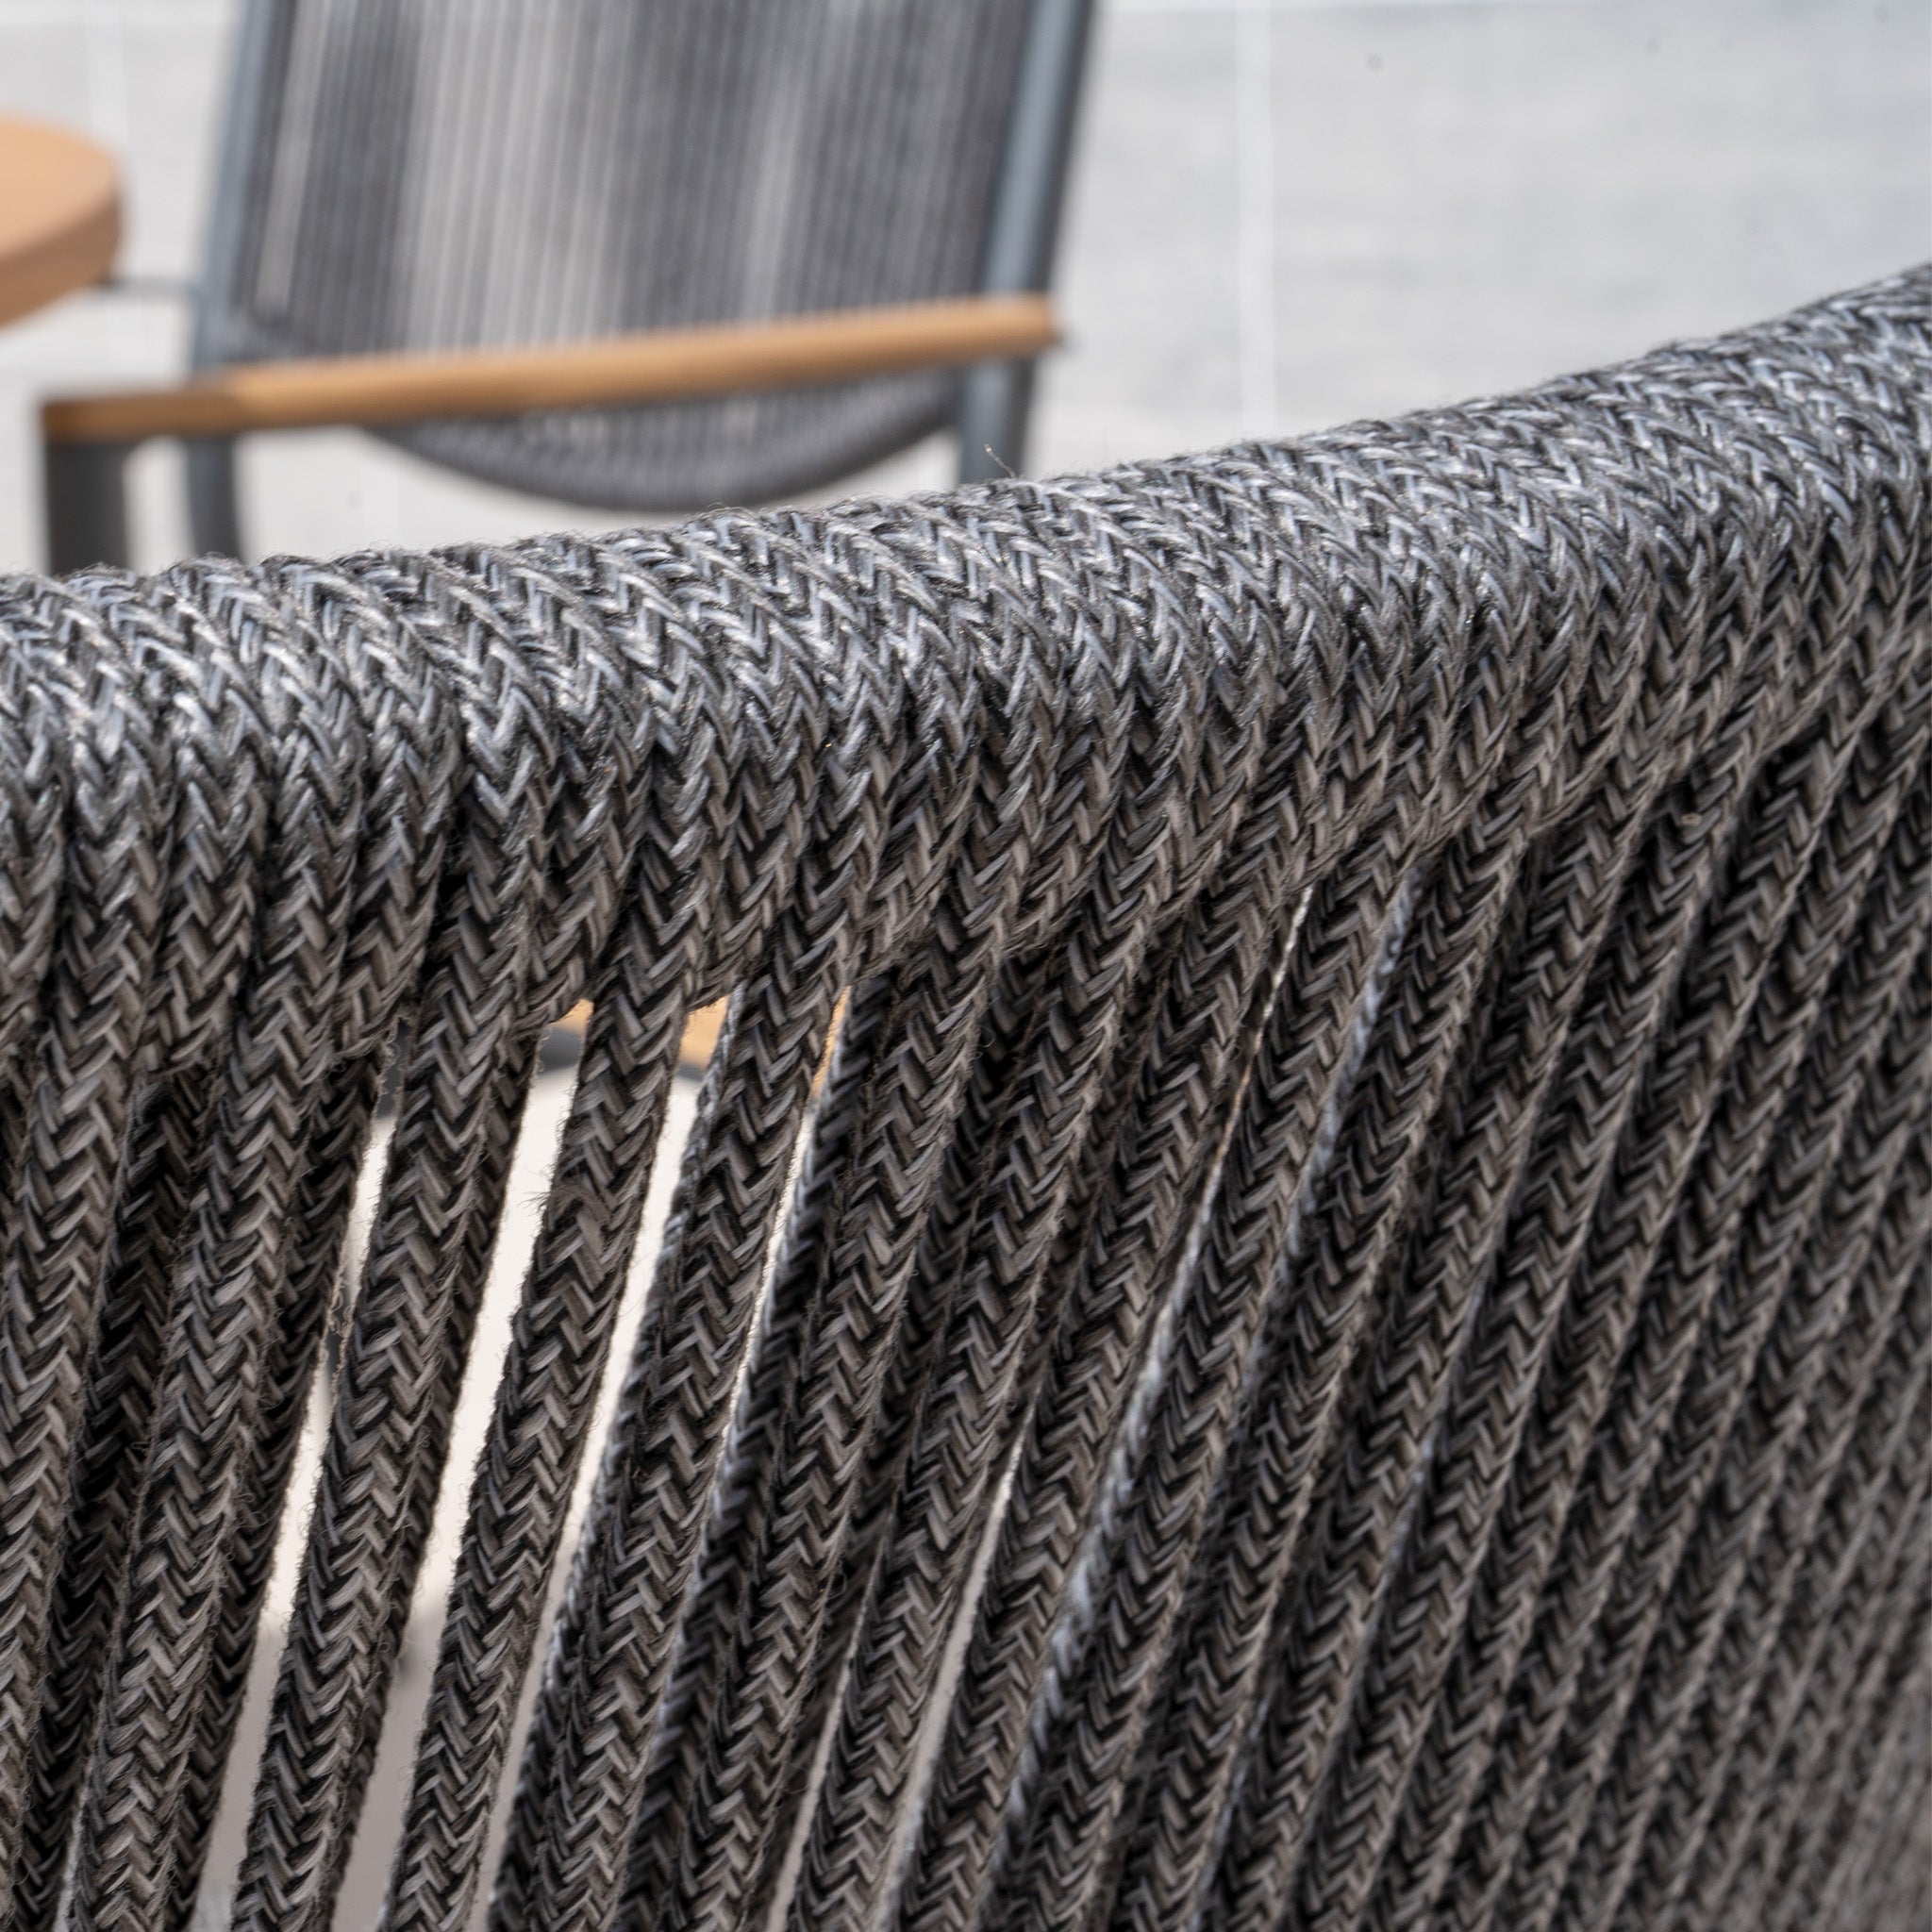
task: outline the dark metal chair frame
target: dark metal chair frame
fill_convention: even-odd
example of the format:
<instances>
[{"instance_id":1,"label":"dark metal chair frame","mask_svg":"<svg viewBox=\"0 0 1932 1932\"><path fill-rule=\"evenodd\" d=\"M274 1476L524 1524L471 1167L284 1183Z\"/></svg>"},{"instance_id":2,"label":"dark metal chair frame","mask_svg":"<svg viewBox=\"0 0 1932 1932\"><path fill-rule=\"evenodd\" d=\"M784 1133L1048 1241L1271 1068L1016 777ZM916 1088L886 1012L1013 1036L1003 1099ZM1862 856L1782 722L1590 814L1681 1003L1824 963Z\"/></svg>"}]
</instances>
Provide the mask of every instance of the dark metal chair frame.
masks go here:
<instances>
[{"instance_id":1,"label":"dark metal chair frame","mask_svg":"<svg viewBox=\"0 0 1932 1932\"><path fill-rule=\"evenodd\" d=\"M924 367L962 367L956 418L960 482L975 482L1024 469L1038 356L1058 338L1045 306L1017 307L1010 298L1043 294L1051 281L1076 108L1092 17L1092 0L1033 0L997 175L974 302L910 306L896 334L886 310L797 319L831 340L817 362L792 350L784 321L774 326L778 362L803 368L805 382ZM234 287L243 238L246 189L277 22L291 0L251 0L238 42L187 385L111 396L51 400L42 414L49 568L61 573L95 564L125 565L131 555L124 480L126 458L137 444L158 435L180 436L186 447L189 522L196 551L243 555L236 475L237 429L432 419L444 410L376 413L327 375L341 363L290 364L273 400L225 395L211 326L214 293ZM738 387L716 374L734 358L730 341L714 343L704 381L618 371L615 386L596 402L632 402L728 392ZM386 358L375 374L390 390L413 368L440 376L451 357ZM787 386L756 360L745 364L744 389ZM658 363L652 333L617 340ZM560 349L548 344L529 352L540 377ZM320 394L304 393L300 376L311 369L323 379ZM475 413L511 413L499 405Z\"/></svg>"}]
</instances>

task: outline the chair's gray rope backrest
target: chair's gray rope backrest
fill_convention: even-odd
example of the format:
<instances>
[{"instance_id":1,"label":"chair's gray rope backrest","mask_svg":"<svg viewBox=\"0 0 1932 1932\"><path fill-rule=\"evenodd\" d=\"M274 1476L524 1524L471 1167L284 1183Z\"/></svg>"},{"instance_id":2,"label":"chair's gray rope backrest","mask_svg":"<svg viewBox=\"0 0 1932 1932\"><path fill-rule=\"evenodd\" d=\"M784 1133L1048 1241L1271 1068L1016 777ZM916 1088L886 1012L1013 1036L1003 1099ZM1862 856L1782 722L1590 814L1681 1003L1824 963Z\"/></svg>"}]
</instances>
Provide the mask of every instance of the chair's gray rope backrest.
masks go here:
<instances>
[{"instance_id":1,"label":"chair's gray rope backrest","mask_svg":"<svg viewBox=\"0 0 1932 1932\"><path fill-rule=\"evenodd\" d=\"M1030 0L256 0L246 33L196 350L201 362L563 340L963 294L981 286ZM675 509L773 498L845 475L946 423L958 383L941 372L728 400L430 425L385 433L435 460L516 488L589 505Z\"/></svg>"},{"instance_id":2,"label":"chair's gray rope backrest","mask_svg":"<svg viewBox=\"0 0 1932 1932\"><path fill-rule=\"evenodd\" d=\"M249 1932L323 1932L358 1829L394 1831L389 1928L880 1928L915 1932L1900 1926L1924 1922L1932 1773L1932 269L1765 326L1507 400L1102 476L509 548L0 586L0 1857L14 1932L175 1932L194 1914L282 1515L308 1524L241 1857L207 1885ZM581 998L593 1011L466 1516L408 1793L364 1813L542 1028ZM288 1491L386 1060L400 1028L395 1126L341 1341L312 1512ZM729 994L640 1324L615 1332L688 1014ZM601 1459L581 1538L559 1549L577 1475ZM620 1384L607 1441L589 1440L605 1375Z\"/></svg>"}]
</instances>

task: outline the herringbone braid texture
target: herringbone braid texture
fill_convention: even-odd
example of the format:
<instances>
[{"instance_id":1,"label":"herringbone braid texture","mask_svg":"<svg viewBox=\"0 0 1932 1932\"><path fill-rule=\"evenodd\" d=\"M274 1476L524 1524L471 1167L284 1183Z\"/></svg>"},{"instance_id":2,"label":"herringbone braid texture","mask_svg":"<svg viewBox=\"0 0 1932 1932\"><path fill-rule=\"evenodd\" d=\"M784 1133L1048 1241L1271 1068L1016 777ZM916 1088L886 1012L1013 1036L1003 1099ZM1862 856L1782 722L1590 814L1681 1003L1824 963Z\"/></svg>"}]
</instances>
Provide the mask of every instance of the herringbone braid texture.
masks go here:
<instances>
[{"instance_id":1,"label":"herringbone braid texture","mask_svg":"<svg viewBox=\"0 0 1932 1932\"><path fill-rule=\"evenodd\" d=\"M498 548L0 582L0 1887L8 1932L326 1932L359 1840L387 1859L390 1932L1518 1932L1915 1926L1932 1889L1932 269L1742 333L1462 408L1091 476ZM502 1257L533 1080L573 1081L527 1257ZM524 1267L500 1369L483 1389L489 1283L501 1258ZM726 1002L695 1106L677 1093L686 1021ZM590 1002L575 1074L537 1074L544 1029ZM363 1238L350 1213L388 1082L394 1114ZM490 1408L474 1469L457 1466L461 1404ZM423 1587L440 1534L455 1552L446 1603Z\"/></svg>"}]
</instances>

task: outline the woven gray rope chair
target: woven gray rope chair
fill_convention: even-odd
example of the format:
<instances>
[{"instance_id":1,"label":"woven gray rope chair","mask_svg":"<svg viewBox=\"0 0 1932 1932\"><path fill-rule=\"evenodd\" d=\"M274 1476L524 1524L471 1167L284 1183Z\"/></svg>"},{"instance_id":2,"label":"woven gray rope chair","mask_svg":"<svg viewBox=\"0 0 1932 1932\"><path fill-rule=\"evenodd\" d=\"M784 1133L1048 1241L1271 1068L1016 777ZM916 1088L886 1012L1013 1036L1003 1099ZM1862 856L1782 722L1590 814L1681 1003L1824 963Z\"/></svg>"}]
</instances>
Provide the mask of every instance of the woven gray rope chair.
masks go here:
<instances>
[{"instance_id":1,"label":"woven gray rope chair","mask_svg":"<svg viewBox=\"0 0 1932 1932\"><path fill-rule=\"evenodd\" d=\"M1103 475L479 550L11 580L0 589L0 1859L14 1932L172 1932L213 1902L248 1932L321 1932L358 1830L394 1832L385 1926L1066 1932L1907 1927L1924 1923L1932 1733L1932 269L1762 326L1504 400ZM543 1026L583 996L593 1013L475 1472L406 1795L363 1817ZM641 1317L618 1323L688 1012L728 994ZM258 1761L229 1762L277 1527L290 1517L300 1558ZM350 1198L398 1023L399 1103L367 1241L346 1255ZM300 1421L339 1294L346 1326L312 1498L289 1494ZM204 1873L224 1781L249 1808L239 1872Z\"/></svg>"},{"instance_id":2,"label":"woven gray rope chair","mask_svg":"<svg viewBox=\"0 0 1932 1932\"><path fill-rule=\"evenodd\" d=\"M1047 289L1091 0L250 0L243 20L187 387L59 400L43 409L49 546L56 570L128 559L122 471L128 449L152 436L188 437L191 522L197 549L241 556L234 435L337 423L365 426L436 462L512 488L607 509L673 510L771 500L842 478L952 422L966 481L1022 467L1035 356L1055 338Z\"/></svg>"}]
</instances>

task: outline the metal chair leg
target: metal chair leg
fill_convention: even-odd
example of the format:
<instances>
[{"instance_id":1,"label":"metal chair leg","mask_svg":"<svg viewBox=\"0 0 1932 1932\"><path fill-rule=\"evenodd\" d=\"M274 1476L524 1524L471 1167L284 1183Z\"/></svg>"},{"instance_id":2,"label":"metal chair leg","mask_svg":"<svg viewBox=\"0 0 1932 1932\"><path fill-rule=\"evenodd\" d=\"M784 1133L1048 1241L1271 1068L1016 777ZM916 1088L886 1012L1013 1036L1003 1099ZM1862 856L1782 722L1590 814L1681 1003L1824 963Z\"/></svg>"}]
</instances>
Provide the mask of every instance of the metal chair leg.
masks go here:
<instances>
[{"instance_id":1,"label":"metal chair leg","mask_svg":"<svg viewBox=\"0 0 1932 1932\"><path fill-rule=\"evenodd\" d=\"M233 439L195 439L185 441L188 507L192 547L196 555L215 554L239 559L242 557L238 503L236 444Z\"/></svg>"},{"instance_id":2,"label":"metal chair leg","mask_svg":"<svg viewBox=\"0 0 1932 1932\"><path fill-rule=\"evenodd\" d=\"M44 497L49 569L58 575L98 565L126 567L131 563L125 473L129 445L115 443L48 443L43 445Z\"/></svg>"},{"instance_id":3,"label":"metal chair leg","mask_svg":"<svg viewBox=\"0 0 1932 1932\"><path fill-rule=\"evenodd\" d=\"M1044 291L1050 283L1080 86L1092 23L1094 0L1033 0L979 283L984 291ZM974 483L1024 473L1036 364L1032 359L974 367L962 379L955 420L959 444L959 482Z\"/></svg>"},{"instance_id":4,"label":"metal chair leg","mask_svg":"<svg viewBox=\"0 0 1932 1932\"><path fill-rule=\"evenodd\" d=\"M1036 364L1029 360L978 365L963 376L956 422L959 444L958 480L965 485L1024 473L1028 426Z\"/></svg>"}]
</instances>

